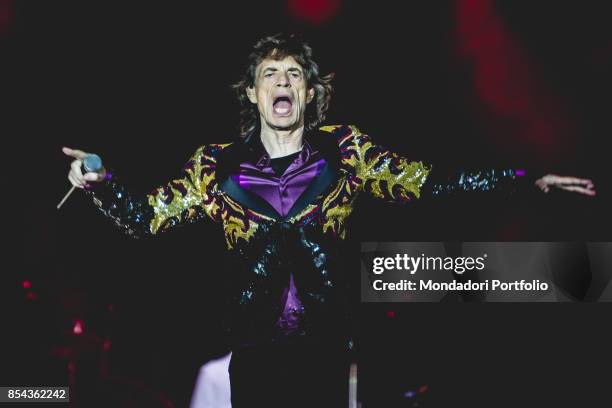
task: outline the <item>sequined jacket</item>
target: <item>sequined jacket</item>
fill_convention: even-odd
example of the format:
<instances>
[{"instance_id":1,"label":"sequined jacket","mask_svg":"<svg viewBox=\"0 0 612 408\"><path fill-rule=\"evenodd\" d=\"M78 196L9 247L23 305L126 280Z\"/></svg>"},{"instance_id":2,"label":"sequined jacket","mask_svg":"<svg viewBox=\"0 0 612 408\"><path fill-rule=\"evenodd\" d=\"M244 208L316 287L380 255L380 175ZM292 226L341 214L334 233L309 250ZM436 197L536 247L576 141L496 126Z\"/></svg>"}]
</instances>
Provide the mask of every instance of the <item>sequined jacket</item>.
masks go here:
<instances>
[{"instance_id":1,"label":"sequined jacket","mask_svg":"<svg viewBox=\"0 0 612 408\"><path fill-rule=\"evenodd\" d=\"M233 264L227 268L230 291L228 295L229 317L227 326L234 343L240 345L267 343L278 338L276 324L283 304L282 293L287 284L290 271L294 274L295 284L305 311L298 335L317 341L335 336L339 332L345 335L348 329L344 271L336 247L337 239L345 239L347 222L358 197L363 193L384 201L409 203L425 194L435 196L458 191L484 191L511 188L516 175L513 170L489 170L470 173L463 172L441 183L428 183L431 167L419 161L411 161L376 144L354 126L325 126L306 135L311 146L321 152L327 163L320 174L302 194L286 217L282 217L264 200L240 187L229 177L261 141L249 136L244 142L205 145L199 148L183 168L184 175L156 189L145 197L133 197L115 176L89 191L97 207L127 234L136 237L158 234L178 225L208 219L222 224L226 243Z\"/></svg>"}]
</instances>

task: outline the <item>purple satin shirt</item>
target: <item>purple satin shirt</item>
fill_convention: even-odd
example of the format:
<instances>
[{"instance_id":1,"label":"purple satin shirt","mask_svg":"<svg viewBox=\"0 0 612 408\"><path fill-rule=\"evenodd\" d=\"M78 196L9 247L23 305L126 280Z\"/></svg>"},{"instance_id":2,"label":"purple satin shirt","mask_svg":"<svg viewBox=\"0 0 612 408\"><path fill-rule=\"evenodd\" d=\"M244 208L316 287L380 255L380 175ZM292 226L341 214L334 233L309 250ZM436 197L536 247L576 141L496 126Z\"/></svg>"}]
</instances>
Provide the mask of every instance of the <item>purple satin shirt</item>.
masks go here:
<instances>
[{"instance_id":1,"label":"purple satin shirt","mask_svg":"<svg viewBox=\"0 0 612 408\"><path fill-rule=\"evenodd\" d=\"M305 140L300 153L280 176L276 175L271 165L271 160L268 154L264 151L256 163L246 162L240 164L240 173L231 176L233 180L246 190L252 192L266 201L283 217L287 215L300 196L310 184L320 173L325 164L325 160L320 155L318 151L314 151ZM301 316L304 310L294 283L293 274L290 274L288 285L283 294L285 307L276 325L287 335L296 331L299 327Z\"/></svg>"},{"instance_id":2,"label":"purple satin shirt","mask_svg":"<svg viewBox=\"0 0 612 408\"><path fill-rule=\"evenodd\" d=\"M232 175L232 179L243 188L259 196L265 200L283 217L287 215L297 200L306 189L312 180L319 174L325 163L318 153L313 150L305 141L301 152L280 177L276 175L270 164L271 160L268 154L264 153L256 163L245 162L240 164L240 174Z\"/></svg>"}]
</instances>

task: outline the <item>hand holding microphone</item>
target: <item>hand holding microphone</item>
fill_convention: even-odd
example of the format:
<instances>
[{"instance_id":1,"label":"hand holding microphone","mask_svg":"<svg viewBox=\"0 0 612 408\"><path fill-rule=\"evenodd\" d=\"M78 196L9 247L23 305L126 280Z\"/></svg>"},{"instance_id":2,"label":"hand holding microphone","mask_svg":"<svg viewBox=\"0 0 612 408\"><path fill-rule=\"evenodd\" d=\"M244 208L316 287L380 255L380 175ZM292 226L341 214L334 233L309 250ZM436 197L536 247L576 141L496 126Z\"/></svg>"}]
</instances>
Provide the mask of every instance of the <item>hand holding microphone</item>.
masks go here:
<instances>
[{"instance_id":1,"label":"hand holding microphone","mask_svg":"<svg viewBox=\"0 0 612 408\"><path fill-rule=\"evenodd\" d=\"M88 182L98 182L103 181L106 176L106 171L99 156L94 154L90 154L79 150L71 149L67 147L63 147L62 150L66 155L76 159L71 162L71 168L68 177L73 186L59 204L58 203L57 209L59 209L74 190L76 188L84 188Z\"/></svg>"}]
</instances>

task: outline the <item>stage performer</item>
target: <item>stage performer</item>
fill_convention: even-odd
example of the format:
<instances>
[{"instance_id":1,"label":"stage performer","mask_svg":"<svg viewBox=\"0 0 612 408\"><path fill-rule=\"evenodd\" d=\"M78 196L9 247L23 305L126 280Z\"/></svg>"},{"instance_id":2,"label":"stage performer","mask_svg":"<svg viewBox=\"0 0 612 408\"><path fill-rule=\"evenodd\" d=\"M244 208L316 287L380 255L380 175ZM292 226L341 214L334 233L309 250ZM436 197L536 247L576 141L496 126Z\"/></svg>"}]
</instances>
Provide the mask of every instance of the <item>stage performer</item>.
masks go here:
<instances>
[{"instance_id":1,"label":"stage performer","mask_svg":"<svg viewBox=\"0 0 612 408\"><path fill-rule=\"evenodd\" d=\"M229 282L227 325L233 352L230 369L233 408L247 407L346 406L348 374L347 351L352 345L342 256L338 256L338 241L345 238L346 226L357 199L363 193L385 201L408 203L426 196L436 196L463 191L515 190L521 174L512 169L490 169L474 172L463 172L442 182L435 182L436 169L419 161L412 161L380 146L355 126L343 125L321 126L330 102L332 75L322 75L308 45L293 35L279 34L259 40L248 57L248 64L241 80L234 86L242 107L239 139L232 143L206 145L199 148L185 165L183 177L171 181L143 197L135 197L122 184L114 171L81 174L81 164L86 152L63 148L64 153L74 159L68 176L74 186L85 189L99 209L127 234L136 237L158 234L179 225L206 219L222 225L232 264L226 271ZM547 175L534 182L544 192L558 188L588 195L595 195L593 183L587 179Z\"/></svg>"}]
</instances>

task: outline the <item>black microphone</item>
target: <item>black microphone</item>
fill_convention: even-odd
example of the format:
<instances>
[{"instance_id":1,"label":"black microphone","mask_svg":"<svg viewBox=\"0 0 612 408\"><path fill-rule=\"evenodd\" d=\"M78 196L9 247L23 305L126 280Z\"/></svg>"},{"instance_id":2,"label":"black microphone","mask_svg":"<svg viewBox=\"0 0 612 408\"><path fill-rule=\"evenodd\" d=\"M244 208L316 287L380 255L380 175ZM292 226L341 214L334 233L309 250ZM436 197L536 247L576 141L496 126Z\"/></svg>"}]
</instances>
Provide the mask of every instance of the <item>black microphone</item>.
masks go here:
<instances>
[{"instance_id":1,"label":"black microphone","mask_svg":"<svg viewBox=\"0 0 612 408\"><path fill-rule=\"evenodd\" d=\"M99 172L103 167L101 157L95 154L87 154L82 161L82 166L81 166L83 174L90 172ZM72 193L75 190L76 186L72 186L72 187L60 202L57 206L58 210Z\"/></svg>"}]
</instances>

